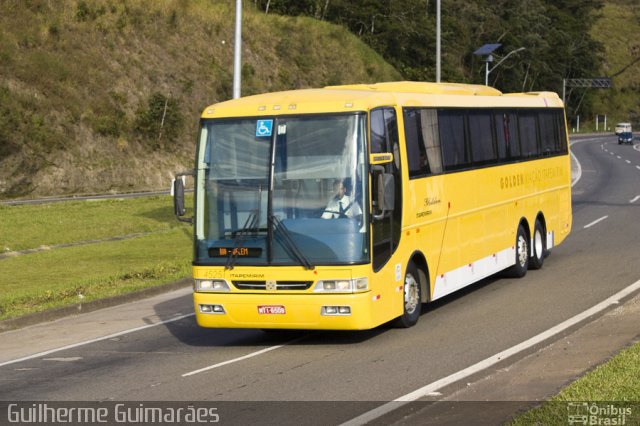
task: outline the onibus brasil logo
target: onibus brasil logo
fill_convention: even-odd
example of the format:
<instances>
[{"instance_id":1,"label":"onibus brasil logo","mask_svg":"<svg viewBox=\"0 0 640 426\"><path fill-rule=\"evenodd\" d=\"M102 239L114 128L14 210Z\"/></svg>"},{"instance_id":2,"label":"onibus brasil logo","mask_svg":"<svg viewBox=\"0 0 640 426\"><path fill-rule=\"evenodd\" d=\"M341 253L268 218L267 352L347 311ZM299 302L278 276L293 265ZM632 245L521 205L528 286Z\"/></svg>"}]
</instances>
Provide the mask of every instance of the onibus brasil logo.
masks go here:
<instances>
[{"instance_id":1,"label":"onibus brasil logo","mask_svg":"<svg viewBox=\"0 0 640 426\"><path fill-rule=\"evenodd\" d=\"M621 407L611 404L579 402L567 402L568 418L568 425L609 426L617 426L626 425L627 419L632 413L631 407Z\"/></svg>"}]
</instances>

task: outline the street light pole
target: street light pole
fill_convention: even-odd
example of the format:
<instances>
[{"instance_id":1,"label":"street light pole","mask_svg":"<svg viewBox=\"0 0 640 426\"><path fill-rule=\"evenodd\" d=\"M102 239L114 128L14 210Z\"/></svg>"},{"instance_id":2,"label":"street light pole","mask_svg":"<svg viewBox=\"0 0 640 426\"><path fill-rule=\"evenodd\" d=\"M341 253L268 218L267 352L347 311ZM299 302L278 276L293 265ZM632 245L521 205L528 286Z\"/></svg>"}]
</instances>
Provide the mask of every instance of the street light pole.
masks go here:
<instances>
[{"instance_id":1,"label":"street light pole","mask_svg":"<svg viewBox=\"0 0 640 426\"><path fill-rule=\"evenodd\" d=\"M485 60L485 86L488 86L488 77L490 72L489 67L489 63L492 62L493 62L493 57L492 55L488 55Z\"/></svg>"},{"instance_id":2,"label":"street light pole","mask_svg":"<svg viewBox=\"0 0 640 426\"><path fill-rule=\"evenodd\" d=\"M436 82L440 83L441 79L441 0L437 0L436 3Z\"/></svg>"},{"instance_id":3,"label":"street light pole","mask_svg":"<svg viewBox=\"0 0 640 426\"><path fill-rule=\"evenodd\" d=\"M235 99L240 98L241 94L241 56L242 34L242 0L236 0L235 25L234 55L234 63L233 86L233 98Z\"/></svg>"},{"instance_id":4,"label":"street light pole","mask_svg":"<svg viewBox=\"0 0 640 426\"><path fill-rule=\"evenodd\" d=\"M493 59L492 55L489 55L486 60L485 77L485 85L489 86L488 85L488 82L489 74L494 70L511 55L520 51L525 50L525 47L521 47L517 49L510 52L504 57L494 66L490 69L489 68L489 62L493 61Z\"/></svg>"}]
</instances>

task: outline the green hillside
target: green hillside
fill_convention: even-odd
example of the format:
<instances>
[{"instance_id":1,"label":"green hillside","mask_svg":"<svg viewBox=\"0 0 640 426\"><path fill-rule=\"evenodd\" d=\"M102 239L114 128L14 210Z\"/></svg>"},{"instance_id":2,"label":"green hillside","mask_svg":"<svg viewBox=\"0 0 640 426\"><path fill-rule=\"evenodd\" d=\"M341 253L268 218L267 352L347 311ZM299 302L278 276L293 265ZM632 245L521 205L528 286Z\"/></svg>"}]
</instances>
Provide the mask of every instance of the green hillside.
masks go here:
<instances>
[{"instance_id":1,"label":"green hillside","mask_svg":"<svg viewBox=\"0 0 640 426\"><path fill-rule=\"evenodd\" d=\"M24 1L0 0L0 178L0 198L166 188L174 172L190 167L193 156L198 116L206 105L230 98L232 92L234 3L229 1L193 0L88 0ZM317 87L334 84L396 80L401 76L377 54L341 27L308 18L292 18L256 12L251 2L245 2L243 25L243 95L293 88Z\"/></svg>"},{"instance_id":2,"label":"green hillside","mask_svg":"<svg viewBox=\"0 0 640 426\"><path fill-rule=\"evenodd\" d=\"M613 128L616 122L633 122L635 128L640 128L640 4L635 0L610 0L605 2L601 14L592 31L593 37L602 43L604 48L602 69L602 75L613 77L613 89L599 90L593 105L594 114L607 114L609 127Z\"/></svg>"},{"instance_id":3,"label":"green hillside","mask_svg":"<svg viewBox=\"0 0 640 426\"><path fill-rule=\"evenodd\" d=\"M0 198L165 188L173 173L191 167L198 116L205 105L230 98L232 90L234 2L227 0L32 0L26 1L0 0ZM290 17L259 11L255 2L244 2L242 94L347 83L385 81L416 77L415 70L432 75L431 36L422 38L409 24L418 18L419 27L433 34L432 15L405 14L397 1L390 10L397 14L377 22L376 33L360 32L361 37L390 56L389 42L395 50L418 58L413 66L391 55L388 59L404 70L404 77L364 43L342 27L309 17ZM631 121L640 128L640 61L633 62L640 54L640 4L635 0L605 0L590 35L604 46L599 74L613 76L614 88L609 90L576 89L568 99L571 112L578 107L583 130L592 130L594 114L607 115L609 126L619 121ZM497 39L493 32L512 34L500 27L520 29L519 13L502 17L492 12L493 2L452 2L469 6L446 9L443 56L444 80L474 81L481 76L477 62L467 64L468 55L483 41ZM530 57L546 58L534 40L512 44L529 46L520 59L509 62L496 71L497 87L508 91L521 90L525 81L540 82L547 66L565 61L570 65L577 61L557 52L558 61L546 60L534 66ZM463 37L451 28L453 19L485 28ZM357 13L356 2L331 2L332 8L342 7ZM507 76L514 77L517 87L503 87ZM537 89L560 90L561 86L549 83ZM386 51L377 44L389 38ZM562 72L553 73L559 83ZM465 77L467 68L476 74Z\"/></svg>"}]
</instances>

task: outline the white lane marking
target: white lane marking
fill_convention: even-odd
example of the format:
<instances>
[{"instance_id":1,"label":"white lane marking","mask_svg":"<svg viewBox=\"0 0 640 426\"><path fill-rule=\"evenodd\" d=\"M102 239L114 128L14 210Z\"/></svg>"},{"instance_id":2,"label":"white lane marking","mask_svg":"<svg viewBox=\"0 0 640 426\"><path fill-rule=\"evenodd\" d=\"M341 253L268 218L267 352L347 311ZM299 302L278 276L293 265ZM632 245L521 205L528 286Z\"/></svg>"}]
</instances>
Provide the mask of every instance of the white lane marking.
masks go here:
<instances>
[{"instance_id":1,"label":"white lane marking","mask_svg":"<svg viewBox=\"0 0 640 426\"><path fill-rule=\"evenodd\" d=\"M606 215L584 226L583 228L586 229L593 226L598 223L608 218L608 215Z\"/></svg>"},{"instance_id":2,"label":"white lane marking","mask_svg":"<svg viewBox=\"0 0 640 426\"><path fill-rule=\"evenodd\" d=\"M308 336L303 336L292 340L281 345L272 346L246 355L219 363L206 367L183 374L182 373L182 377L192 376L196 374L214 369L222 366L237 362L257 356L283 347L294 343Z\"/></svg>"},{"instance_id":3,"label":"white lane marking","mask_svg":"<svg viewBox=\"0 0 640 426\"><path fill-rule=\"evenodd\" d=\"M575 155L571 149L570 151L570 156L572 157L576 164L577 168L575 180L572 181L571 186L572 187L576 184L578 183L582 176L582 168L580 163ZM587 142L598 140L602 139L600 138L588 138L586 139L582 139L578 140L570 141L569 145L572 146L578 143Z\"/></svg>"},{"instance_id":4,"label":"white lane marking","mask_svg":"<svg viewBox=\"0 0 640 426\"><path fill-rule=\"evenodd\" d=\"M636 165L636 168L640 170L640 166Z\"/></svg>"},{"instance_id":5,"label":"white lane marking","mask_svg":"<svg viewBox=\"0 0 640 426\"><path fill-rule=\"evenodd\" d=\"M630 164L632 162L630 160L626 160L625 159L626 163Z\"/></svg>"},{"instance_id":6,"label":"white lane marking","mask_svg":"<svg viewBox=\"0 0 640 426\"><path fill-rule=\"evenodd\" d=\"M635 144L633 148L638 151L640 151L640 144Z\"/></svg>"},{"instance_id":7,"label":"white lane marking","mask_svg":"<svg viewBox=\"0 0 640 426\"><path fill-rule=\"evenodd\" d=\"M615 156L619 159L621 159L621 156L619 155Z\"/></svg>"},{"instance_id":8,"label":"white lane marking","mask_svg":"<svg viewBox=\"0 0 640 426\"><path fill-rule=\"evenodd\" d=\"M59 358L45 358L42 360L47 361L66 362L71 362L81 360L84 358L82 357L65 357L67 358L61 357L57 357Z\"/></svg>"},{"instance_id":9,"label":"white lane marking","mask_svg":"<svg viewBox=\"0 0 640 426\"><path fill-rule=\"evenodd\" d=\"M571 188L572 187L581 179L582 173L582 168L580 163L577 158L573 152L574 151L570 151L570 154L577 166L576 177L571 184Z\"/></svg>"},{"instance_id":10,"label":"white lane marking","mask_svg":"<svg viewBox=\"0 0 640 426\"><path fill-rule=\"evenodd\" d=\"M570 155L573 159L575 162L577 167L575 180L571 183L571 187L572 187L581 179L582 173L582 169L581 164L573 152L573 150L570 150ZM571 146L578 142L582 142L583 141L578 141L570 144L570 147Z\"/></svg>"},{"instance_id":11,"label":"white lane marking","mask_svg":"<svg viewBox=\"0 0 640 426\"><path fill-rule=\"evenodd\" d=\"M42 352L20 358L0 363L0 367L24 361L42 357L54 353L65 350L70 349L105 340L124 335L156 326L181 320L195 315L195 313L191 313L189 314L181 315L171 319L126 330L105 336L81 342Z\"/></svg>"},{"instance_id":12,"label":"white lane marking","mask_svg":"<svg viewBox=\"0 0 640 426\"><path fill-rule=\"evenodd\" d=\"M409 393L346 422L340 426L360 426L372 421L411 402L430 395L446 386L456 382L488 368L512 356L544 341L585 320L590 317L599 313L611 306L619 304L620 300L640 289L640 279L634 283L589 309L529 339L466 368Z\"/></svg>"},{"instance_id":13,"label":"white lane marking","mask_svg":"<svg viewBox=\"0 0 640 426\"><path fill-rule=\"evenodd\" d=\"M600 140L603 138L601 137L594 137L596 138L591 138L579 139L571 141L570 140L570 145L576 144L577 143L595 141Z\"/></svg>"},{"instance_id":14,"label":"white lane marking","mask_svg":"<svg viewBox=\"0 0 640 426\"><path fill-rule=\"evenodd\" d=\"M635 203L639 198L640 200L640 195L635 197L629 201L631 203Z\"/></svg>"}]
</instances>

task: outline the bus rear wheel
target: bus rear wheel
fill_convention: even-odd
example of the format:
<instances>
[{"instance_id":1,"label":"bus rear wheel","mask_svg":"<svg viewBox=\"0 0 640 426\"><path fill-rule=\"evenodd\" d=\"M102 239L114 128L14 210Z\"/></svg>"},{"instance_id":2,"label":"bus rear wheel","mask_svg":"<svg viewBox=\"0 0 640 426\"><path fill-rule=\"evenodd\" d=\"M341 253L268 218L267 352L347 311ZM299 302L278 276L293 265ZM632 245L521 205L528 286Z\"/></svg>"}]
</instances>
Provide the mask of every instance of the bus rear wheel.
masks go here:
<instances>
[{"instance_id":1,"label":"bus rear wheel","mask_svg":"<svg viewBox=\"0 0 640 426\"><path fill-rule=\"evenodd\" d=\"M522 223L518 228L515 247L515 264L506 270L507 277L520 278L525 276L529 266L529 251L527 234Z\"/></svg>"},{"instance_id":2,"label":"bus rear wheel","mask_svg":"<svg viewBox=\"0 0 640 426\"><path fill-rule=\"evenodd\" d=\"M417 269L413 263L410 263L407 267L405 274L403 289L403 314L395 320L394 325L400 328L409 328L416 324L419 318L421 311L421 289L419 277Z\"/></svg>"},{"instance_id":3,"label":"bus rear wheel","mask_svg":"<svg viewBox=\"0 0 640 426\"><path fill-rule=\"evenodd\" d=\"M532 242L533 254L529 260L529 269L538 269L542 268L546 254L545 249L545 233L543 228L540 222L536 220Z\"/></svg>"}]
</instances>

